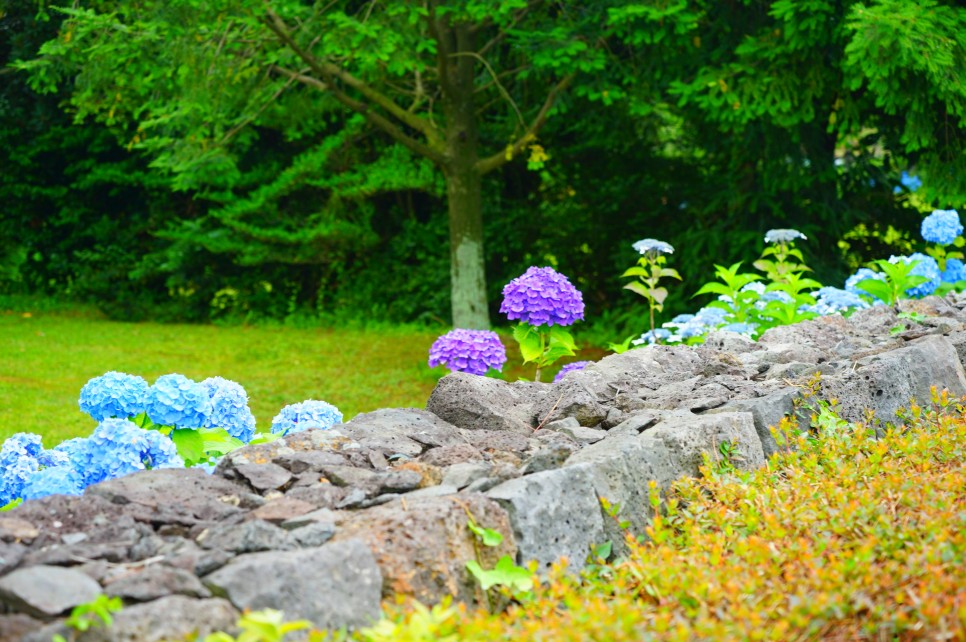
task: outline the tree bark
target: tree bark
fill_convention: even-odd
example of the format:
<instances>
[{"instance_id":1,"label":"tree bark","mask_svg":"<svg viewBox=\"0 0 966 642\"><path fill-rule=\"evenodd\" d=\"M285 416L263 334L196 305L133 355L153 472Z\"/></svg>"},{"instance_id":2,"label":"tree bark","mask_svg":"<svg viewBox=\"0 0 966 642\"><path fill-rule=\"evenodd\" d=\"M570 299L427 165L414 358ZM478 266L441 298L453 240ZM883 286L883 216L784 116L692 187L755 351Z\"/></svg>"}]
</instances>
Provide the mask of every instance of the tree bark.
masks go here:
<instances>
[{"instance_id":1,"label":"tree bark","mask_svg":"<svg viewBox=\"0 0 966 642\"><path fill-rule=\"evenodd\" d=\"M445 18L437 21L436 30L439 46L439 65L443 112L445 117L445 160L441 165L447 185L451 265L451 305L453 325L457 328L489 329L489 315L486 289L482 207L482 177L477 168L479 153L479 135L474 92L474 59L470 56L459 56L460 52L474 52L475 38L472 28L465 24L450 24Z\"/></svg>"}]
</instances>

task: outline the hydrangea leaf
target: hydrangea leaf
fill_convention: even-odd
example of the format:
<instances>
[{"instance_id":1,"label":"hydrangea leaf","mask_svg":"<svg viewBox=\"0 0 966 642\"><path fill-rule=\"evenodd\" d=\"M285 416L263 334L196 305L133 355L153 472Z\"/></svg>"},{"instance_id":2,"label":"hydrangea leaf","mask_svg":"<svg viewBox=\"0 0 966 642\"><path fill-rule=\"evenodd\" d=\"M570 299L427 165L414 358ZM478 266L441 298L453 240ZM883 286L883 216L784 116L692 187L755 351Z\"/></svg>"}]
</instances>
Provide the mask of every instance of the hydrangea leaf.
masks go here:
<instances>
[{"instance_id":1,"label":"hydrangea leaf","mask_svg":"<svg viewBox=\"0 0 966 642\"><path fill-rule=\"evenodd\" d=\"M205 450L205 443L203 438L199 431L194 429L179 429L172 432L171 437L177 449L178 453L184 461L186 466L196 464L204 458Z\"/></svg>"},{"instance_id":2,"label":"hydrangea leaf","mask_svg":"<svg viewBox=\"0 0 966 642\"><path fill-rule=\"evenodd\" d=\"M216 428L191 432L200 432L203 442L203 453L221 456L245 445L243 441L231 436L224 428ZM184 431L175 431L176 434Z\"/></svg>"},{"instance_id":3,"label":"hydrangea leaf","mask_svg":"<svg viewBox=\"0 0 966 642\"><path fill-rule=\"evenodd\" d=\"M645 268L638 266L633 267L629 268L621 275L622 277L637 276L645 277L650 276L648 272Z\"/></svg>"},{"instance_id":4,"label":"hydrangea leaf","mask_svg":"<svg viewBox=\"0 0 966 642\"><path fill-rule=\"evenodd\" d=\"M522 323L514 327L513 332L514 338L520 346L521 354L525 363L536 361L541 355L542 352L540 342L539 332L532 326Z\"/></svg>"},{"instance_id":5,"label":"hydrangea leaf","mask_svg":"<svg viewBox=\"0 0 966 642\"><path fill-rule=\"evenodd\" d=\"M624 285L624 289L627 289L646 298L650 298L648 288L643 284L639 282L635 281Z\"/></svg>"}]
</instances>

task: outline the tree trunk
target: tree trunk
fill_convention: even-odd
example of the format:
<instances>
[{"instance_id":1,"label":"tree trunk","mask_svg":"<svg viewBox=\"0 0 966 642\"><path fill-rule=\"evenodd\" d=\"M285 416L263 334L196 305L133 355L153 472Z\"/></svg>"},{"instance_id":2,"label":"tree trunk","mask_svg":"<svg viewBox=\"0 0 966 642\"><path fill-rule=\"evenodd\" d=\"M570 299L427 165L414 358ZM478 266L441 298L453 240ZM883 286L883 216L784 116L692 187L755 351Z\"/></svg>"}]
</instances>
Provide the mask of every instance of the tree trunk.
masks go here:
<instances>
[{"instance_id":1,"label":"tree trunk","mask_svg":"<svg viewBox=\"0 0 966 642\"><path fill-rule=\"evenodd\" d=\"M482 177L476 166L479 154L478 122L474 97L474 57L460 53L474 51L475 37L469 25L443 23L438 30L440 36L442 105L446 123L445 160L442 167L446 179L450 232L452 319L455 328L489 329L489 321L483 241L482 196Z\"/></svg>"},{"instance_id":2,"label":"tree trunk","mask_svg":"<svg viewBox=\"0 0 966 642\"><path fill-rule=\"evenodd\" d=\"M483 244L482 198L481 177L472 166L463 167L461 162L459 167L449 167L445 172L448 200L450 239L452 315L453 323L455 328L489 329L488 301L487 301Z\"/></svg>"}]
</instances>

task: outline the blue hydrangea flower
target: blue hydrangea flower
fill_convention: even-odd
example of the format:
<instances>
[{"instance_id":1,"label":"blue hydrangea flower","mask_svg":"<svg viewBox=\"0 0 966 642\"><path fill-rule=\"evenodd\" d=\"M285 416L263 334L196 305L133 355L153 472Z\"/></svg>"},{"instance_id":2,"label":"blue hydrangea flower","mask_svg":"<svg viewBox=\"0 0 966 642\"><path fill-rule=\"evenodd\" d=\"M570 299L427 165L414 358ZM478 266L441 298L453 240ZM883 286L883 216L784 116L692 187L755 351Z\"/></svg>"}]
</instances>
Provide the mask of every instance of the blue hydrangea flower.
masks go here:
<instances>
[{"instance_id":1,"label":"blue hydrangea flower","mask_svg":"<svg viewBox=\"0 0 966 642\"><path fill-rule=\"evenodd\" d=\"M797 239L808 239L804 234L797 230L791 229L773 229L766 232L764 239L765 242L770 244L791 242Z\"/></svg>"},{"instance_id":2,"label":"blue hydrangea flower","mask_svg":"<svg viewBox=\"0 0 966 642\"><path fill-rule=\"evenodd\" d=\"M668 340L673 335L670 331L662 327L663 328L657 328L653 331L649 330L641 335L640 337L631 341L633 345L652 344L659 340L664 341Z\"/></svg>"},{"instance_id":3,"label":"blue hydrangea flower","mask_svg":"<svg viewBox=\"0 0 966 642\"><path fill-rule=\"evenodd\" d=\"M907 189L908 191L913 192L920 188L922 185L922 180L918 177L909 175L907 171L902 171L900 181L901 186L896 186L893 192L897 194L902 192L902 187Z\"/></svg>"},{"instance_id":4,"label":"blue hydrangea flower","mask_svg":"<svg viewBox=\"0 0 966 642\"><path fill-rule=\"evenodd\" d=\"M71 466L56 466L42 469L35 472L28 479L22 490L22 498L27 501L56 494L67 495L81 495L85 487L81 476Z\"/></svg>"},{"instance_id":5,"label":"blue hydrangea flower","mask_svg":"<svg viewBox=\"0 0 966 642\"><path fill-rule=\"evenodd\" d=\"M147 382L142 377L111 371L100 376L90 379L83 387L80 393L79 402L80 409L98 421L111 417L126 418L135 416L143 411L148 388Z\"/></svg>"},{"instance_id":6,"label":"blue hydrangea flower","mask_svg":"<svg viewBox=\"0 0 966 642\"><path fill-rule=\"evenodd\" d=\"M30 457L12 457L6 460L0 460L0 506L4 506L22 496L23 489L31 477L39 468L37 460Z\"/></svg>"},{"instance_id":7,"label":"blue hydrangea flower","mask_svg":"<svg viewBox=\"0 0 966 642\"><path fill-rule=\"evenodd\" d=\"M133 473L144 469L183 468L184 464L173 441L168 437L155 430L144 430L130 421L118 419L106 419L99 424L83 446L75 442L69 453L72 465L87 485Z\"/></svg>"},{"instance_id":8,"label":"blue hydrangea flower","mask_svg":"<svg viewBox=\"0 0 966 642\"><path fill-rule=\"evenodd\" d=\"M757 324L744 322L738 322L734 323L728 324L718 328L723 331L731 332L748 336L752 336L757 330Z\"/></svg>"},{"instance_id":9,"label":"blue hydrangea flower","mask_svg":"<svg viewBox=\"0 0 966 642\"><path fill-rule=\"evenodd\" d=\"M640 240L634 243L632 247L641 254L653 258L660 254L672 254L674 250L673 246L665 242L649 238Z\"/></svg>"},{"instance_id":10,"label":"blue hydrangea flower","mask_svg":"<svg viewBox=\"0 0 966 642\"><path fill-rule=\"evenodd\" d=\"M0 450L0 458L16 458L27 457L35 459L40 456L43 451L42 440L41 436L33 433L25 433L17 433L5 440Z\"/></svg>"},{"instance_id":11,"label":"blue hydrangea flower","mask_svg":"<svg viewBox=\"0 0 966 642\"><path fill-rule=\"evenodd\" d=\"M954 283L962 280L966 280L966 266L960 259L954 258L950 258L946 260L946 269L942 274L942 278L943 282Z\"/></svg>"},{"instance_id":12,"label":"blue hydrangea flower","mask_svg":"<svg viewBox=\"0 0 966 642\"><path fill-rule=\"evenodd\" d=\"M533 326L556 325L567 326L583 319L584 305L581 294L570 282L567 278L549 267L543 268L531 267L522 275L509 282L503 289L504 298L500 310L511 320L518 319Z\"/></svg>"},{"instance_id":13,"label":"blue hydrangea flower","mask_svg":"<svg viewBox=\"0 0 966 642\"><path fill-rule=\"evenodd\" d=\"M342 421L343 415L336 407L324 401L307 400L300 403L292 404L283 408L273 420L271 430L272 434L280 434L284 435L305 430L312 428L329 429Z\"/></svg>"},{"instance_id":14,"label":"blue hydrangea flower","mask_svg":"<svg viewBox=\"0 0 966 642\"><path fill-rule=\"evenodd\" d=\"M230 435L246 443L250 442L254 435L256 425L256 421L248 405L248 395L244 388L238 383L219 377L211 377L201 382L208 395L211 407L205 427L223 429Z\"/></svg>"},{"instance_id":15,"label":"blue hydrangea flower","mask_svg":"<svg viewBox=\"0 0 966 642\"><path fill-rule=\"evenodd\" d=\"M578 361L569 363L564 365L554 378L553 383L558 383L566 374L570 372L583 370L588 365L593 362L585 360L583 361Z\"/></svg>"},{"instance_id":16,"label":"blue hydrangea flower","mask_svg":"<svg viewBox=\"0 0 966 642\"><path fill-rule=\"evenodd\" d=\"M812 312L822 316L841 313L850 309L864 309L870 307L868 303L857 294L847 290L831 287L823 287L818 290L815 304L803 306L799 309Z\"/></svg>"},{"instance_id":17,"label":"blue hydrangea flower","mask_svg":"<svg viewBox=\"0 0 966 642\"><path fill-rule=\"evenodd\" d=\"M964 229L956 210L935 210L921 222L921 236L930 243L936 243L944 246L952 244L958 236L962 234Z\"/></svg>"},{"instance_id":18,"label":"blue hydrangea flower","mask_svg":"<svg viewBox=\"0 0 966 642\"><path fill-rule=\"evenodd\" d=\"M211 411L211 405L206 387L180 374L169 374L162 376L148 389L145 406L148 416L156 425L175 426L183 429L200 428L204 426Z\"/></svg>"},{"instance_id":19,"label":"blue hydrangea flower","mask_svg":"<svg viewBox=\"0 0 966 642\"><path fill-rule=\"evenodd\" d=\"M905 291L906 295L913 298L919 298L930 295L937 289L941 282L942 275L937 262L933 258L921 253L914 253L908 256L890 256L889 263L895 263L902 261L907 264L916 260L917 264L911 271L911 274L927 277L929 280L917 286L909 288Z\"/></svg>"},{"instance_id":20,"label":"blue hydrangea flower","mask_svg":"<svg viewBox=\"0 0 966 642\"><path fill-rule=\"evenodd\" d=\"M477 375L485 375L490 368L500 371L507 360L506 349L495 332L482 330L454 329L436 339L430 348L428 363L430 367L444 365L454 372L466 372Z\"/></svg>"}]
</instances>

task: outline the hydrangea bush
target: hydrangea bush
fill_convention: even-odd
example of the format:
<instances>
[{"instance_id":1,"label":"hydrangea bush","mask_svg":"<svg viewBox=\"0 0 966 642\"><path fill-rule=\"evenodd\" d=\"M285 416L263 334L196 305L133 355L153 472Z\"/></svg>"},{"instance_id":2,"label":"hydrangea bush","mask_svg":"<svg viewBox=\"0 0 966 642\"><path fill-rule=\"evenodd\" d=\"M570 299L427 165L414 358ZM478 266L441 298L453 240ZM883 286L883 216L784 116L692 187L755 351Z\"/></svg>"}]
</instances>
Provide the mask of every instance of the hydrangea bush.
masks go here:
<instances>
[{"instance_id":1,"label":"hydrangea bush","mask_svg":"<svg viewBox=\"0 0 966 642\"><path fill-rule=\"evenodd\" d=\"M90 436L70 439L51 449L44 449L40 435L26 433L14 434L0 446L0 508L54 494L79 495L90 485L142 470L199 466L210 472L221 455L245 444L272 440L291 432L313 428L329 428L343 419L337 407L322 401L307 401L285 407L272 424L272 434L256 435L254 417L248 405L248 396L241 384L219 377L212 377L198 383L179 374L163 375L151 387L141 377L113 371L89 380L81 390L78 403L81 410L99 422Z\"/></svg>"},{"instance_id":2,"label":"hydrangea bush","mask_svg":"<svg viewBox=\"0 0 966 642\"><path fill-rule=\"evenodd\" d=\"M567 278L550 267L530 267L524 274L510 281L503 289L503 299L500 309L509 320L519 320L512 333L518 343L525 363L536 363L535 380L539 382L541 370L563 357L575 355L576 345L572 336L565 328L584 318L584 304L581 292L575 288Z\"/></svg>"}]
</instances>

